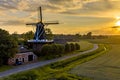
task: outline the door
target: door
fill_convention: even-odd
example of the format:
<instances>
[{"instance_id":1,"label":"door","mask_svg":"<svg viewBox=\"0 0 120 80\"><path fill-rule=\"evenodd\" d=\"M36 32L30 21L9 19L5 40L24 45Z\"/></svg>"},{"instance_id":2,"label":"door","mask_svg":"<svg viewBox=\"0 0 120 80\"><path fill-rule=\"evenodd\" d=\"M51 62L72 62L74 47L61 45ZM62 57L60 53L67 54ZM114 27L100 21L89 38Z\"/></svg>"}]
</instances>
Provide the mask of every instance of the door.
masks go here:
<instances>
[{"instance_id":1,"label":"door","mask_svg":"<svg viewBox=\"0 0 120 80\"><path fill-rule=\"evenodd\" d=\"M28 55L28 61L33 61L33 55Z\"/></svg>"},{"instance_id":2,"label":"door","mask_svg":"<svg viewBox=\"0 0 120 80\"><path fill-rule=\"evenodd\" d=\"M22 58L22 62L24 62L24 58Z\"/></svg>"},{"instance_id":3,"label":"door","mask_svg":"<svg viewBox=\"0 0 120 80\"><path fill-rule=\"evenodd\" d=\"M17 58L15 64L18 64L19 60Z\"/></svg>"}]
</instances>

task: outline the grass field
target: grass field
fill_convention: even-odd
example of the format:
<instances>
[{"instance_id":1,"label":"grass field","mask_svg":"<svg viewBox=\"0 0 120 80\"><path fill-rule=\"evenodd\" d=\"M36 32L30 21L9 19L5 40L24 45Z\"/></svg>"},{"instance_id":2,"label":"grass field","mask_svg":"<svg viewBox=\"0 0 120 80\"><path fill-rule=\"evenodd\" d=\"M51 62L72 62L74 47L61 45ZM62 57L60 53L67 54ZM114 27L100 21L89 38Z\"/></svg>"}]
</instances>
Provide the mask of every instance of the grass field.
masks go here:
<instances>
[{"instance_id":1,"label":"grass field","mask_svg":"<svg viewBox=\"0 0 120 80\"><path fill-rule=\"evenodd\" d=\"M69 70L73 68L73 67L78 65L82 63L90 60L96 57L101 55L105 52L107 51L103 51L105 46L104 45L100 45L98 49L94 51L87 54L86 54L79 56L69 59L68 59L64 61L57 62L50 65L45 66L45 67L33 69L25 72L22 72L18 74L13 75L9 77L2 79L0 80L91 80L88 78L77 76L73 74L68 73Z\"/></svg>"},{"instance_id":2,"label":"grass field","mask_svg":"<svg viewBox=\"0 0 120 80\"><path fill-rule=\"evenodd\" d=\"M120 37L115 37L113 38L106 39L100 40L102 39L91 40L91 42L96 43L103 43L110 44L111 48L112 47L110 51L103 55L92 60L85 63L79 65L70 70L70 73L75 74L79 76L84 76L92 78L94 80L120 80Z\"/></svg>"}]
</instances>

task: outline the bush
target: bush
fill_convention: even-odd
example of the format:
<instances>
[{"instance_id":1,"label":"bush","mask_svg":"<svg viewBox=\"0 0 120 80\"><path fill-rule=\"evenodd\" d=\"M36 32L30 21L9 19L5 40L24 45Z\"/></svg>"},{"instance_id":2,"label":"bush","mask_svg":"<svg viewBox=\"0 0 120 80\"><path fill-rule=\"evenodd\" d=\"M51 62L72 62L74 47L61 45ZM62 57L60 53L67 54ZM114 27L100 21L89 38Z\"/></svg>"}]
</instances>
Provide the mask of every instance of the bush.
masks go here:
<instances>
[{"instance_id":1,"label":"bush","mask_svg":"<svg viewBox=\"0 0 120 80\"><path fill-rule=\"evenodd\" d=\"M72 43L70 43L71 51L75 51L75 45Z\"/></svg>"},{"instance_id":2,"label":"bush","mask_svg":"<svg viewBox=\"0 0 120 80\"><path fill-rule=\"evenodd\" d=\"M71 43L72 44L66 44L65 46L61 44L49 44L43 45L40 52L36 52L38 53L38 56L46 56L47 55L53 57L50 55L57 56L58 56L66 52L66 53L74 51L80 49L80 48L79 44L75 44Z\"/></svg>"},{"instance_id":3,"label":"bush","mask_svg":"<svg viewBox=\"0 0 120 80\"><path fill-rule=\"evenodd\" d=\"M75 42L76 50L80 50L80 46L77 42L76 44Z\"/></svg>"},{"instance_id":4,"label":"bush","mask_svg":"<svg viewBox=\"0 0 120 80\"><path fill-rule=\"evenodd\" d=\"M43 46L42 46L40 54L42 56L49 55L51 48L51 46L47 44Z\"/></svg>"},{"instance_id":5,"label":"bush","mask_svg":"<svg viewBox=\"0 0 120 80\"><path fill-rule=\"evenodd\" d=\"M59 49L57 44L52 44L51 47L52 45L51 54L58 54L59 53Z\"/></svg>"},{"instance_id":6,"label":"bush","mask_svg":"<svg viewBox=\"0 0 120 80\"><path fill-rule=\"evenodd\" d=\"M65 52L71 52L71 46L68 44L66 44L65 47Z\"/></svg>"},{"instance_id":7,"label":"bush","mask_svg":"<svg viewBox=\"0 0 120 80\"><path fill-rule=\"evenodd\" d=\"M50 55L56 55L64 53L64 49L65 50L63 45L59 44L54 44L50 45L46 44L47 45L43 45L43 48L42 46L40 54L41 56Z\"/></svg>"},{"instance_id":8,"label":"bush","mask_svg":"<svg viewBox=\"0 0 120 80\"><path fill-rule=\"evenodd\" d=\"M63 45L59 44L57 45L58 49L58 54L61 54L65 52L65 47Z\"/></svg>"}]
</instances>

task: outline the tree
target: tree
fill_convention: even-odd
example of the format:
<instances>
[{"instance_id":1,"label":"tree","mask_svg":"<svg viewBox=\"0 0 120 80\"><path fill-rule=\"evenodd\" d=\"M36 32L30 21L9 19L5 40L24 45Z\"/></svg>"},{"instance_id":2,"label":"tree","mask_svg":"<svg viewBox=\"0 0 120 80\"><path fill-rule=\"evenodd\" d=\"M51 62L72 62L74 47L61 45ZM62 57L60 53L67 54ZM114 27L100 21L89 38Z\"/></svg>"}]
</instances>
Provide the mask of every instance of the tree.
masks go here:
<instances>
[{"instance_id":1,"label":"tree","mask_svg":"<svg viewBox=\"0 0 120 80\"><path fill-rule=\"evenodd\" d=\"M59 53L61 53L61 54L65 52L65 48L62 44L58 44L59 49Z\"/></svg>"},{"instance_id":2,"label":"tree","mask_svg":"<svg viewBox=\"0 0 120 80\"><path fill-rule=\"evenodd\" d=\"M80 46L77 42L76 44L75 42L76 50L80 50Z\"/></svg>"},{"instance_id":3,"label":"tree","mask_svg":"<svg viewBox=\"0 0 120 80\"><path fill-rule=\"evenodd\" d=\"M65 46L65 52L71 52L71 48L70 44L67 43Z\"/></svg>"},{"instance_id":4,"label":"tree","mask_svg":"<svg viewBox=\"0 0 120 80\"><path fill-rule=\"evenodd\" d=\"M28 44L27 41L33 39L34 37L34 32L32 31L28 31L28 32L21 34L21 38L22 38L19 42L19 44L24 44L25 47L26 45L26 47L31 49L32 47L32 45Z\"/></svg>"},{"instance_id":5,"label":"tree","mask_svg":"<svg viewBox=\"0 0 120 80\"><path fill-rule=\"evenodd\" d=\"M42 46L41 51L38 55L39 57L39 55L42 56L50 55L52 49L51 45L47 44L46 44Z\"/></svg>"},{"instance_id":6,"label":"tree","mask_svg":"<svg viewBox=\"0 0 120 80\"><path fill-rule=\"evenodd\" d=\"M18 33L16 32L15 32L12 34L11 35L15 41L17 41L18 44L19 42L19 38L20 38Z\"/></svg>"},{"instance_id":7,"label":"tree","mask_svg":"<svg viewBox=\"0 0 120 80\"><path fill-rule=\"evenodd\" d=\"M78 33L74 35L77 37L75 38L80 39L81 37L82 36Z\"/></svg>"},{"instance_id":8,"label":"tree","mask_svg":"<svg viewBox=\"0 0 120 80\"><path fill-rule=\"evenodd\" d=\"M7 31L0 29L0 39L1 37L0 42L0 64L2 65L3 64L7 64L9 58L14 56L18 49L17 48L17 43L14 39Z\"/></svg>"},{"instance_id":9,"label":"tree","mask_svg":"<svg viewBox=\"0 0 120 80\"><path fill-rule=\"evenodd\" d=\"M40 56L44 56L48 55L48 56L52 55L56 55L64 53L65 48L64 47L63 45L59 44L46 44L42 46L41 51L42 52L38 53Z\"/></svg>"},{"instance_id":10,"label":"tree","mask_svg":"<svg viewBox=\"0 0 120 80\"><path fill-rule=\"evenodd\" d=\"M59 46L58 48L57 44L53 44L51 45L52 47L51 52L52 54L56 54L59 53Z\"/></svg>"},{"instance_id":11,"label":"tree","mask_svg":"<svg viewBox=\"0 0 120 80\"><path fill-rule=\"evenodd\" d=\"M34 32L33 31L29 31L25 33L24 33L21 35L25 42L26 41L32 39L33 39L34 35Z\"/></svg>"},{"instance_id":12,"label":"tree","mask_svg":"<svg viewBox=\"0 0 120 80\"><path fill-rule=\"evenodd\" d=\"M46 38L46 39L50 40L53 39L53 35L51 29L47 28L45 28Z\"/></svg>"},{"instance_id":13,"label":"tree","mask_svg":"<svg viewBox=\"0 0 120 80\"><path fill-rule=\"evenodd\" d=\"M91 38L92 36L92 32L88 32L86 36L88 37L86 38Z\"/></svg>"},{"instance_id":14,"label":"tree","mask_svg":"<svg viewBox=\"0 0 120 80\"><path fill-rule=\"evenodd\" d=\"M72 43L70 43L71 49L71 51L75 51L75 45Z\"/></svg>"}]
</instances>

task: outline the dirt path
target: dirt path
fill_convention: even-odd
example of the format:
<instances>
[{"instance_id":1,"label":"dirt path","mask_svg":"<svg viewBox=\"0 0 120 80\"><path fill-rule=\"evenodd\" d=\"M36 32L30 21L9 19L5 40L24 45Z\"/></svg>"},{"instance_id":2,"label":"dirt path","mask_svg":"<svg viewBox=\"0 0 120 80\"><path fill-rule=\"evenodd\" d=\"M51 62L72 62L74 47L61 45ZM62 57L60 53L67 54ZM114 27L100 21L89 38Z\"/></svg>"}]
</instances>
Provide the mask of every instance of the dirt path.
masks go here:
<instances>
[{"instance_id":1,"label":"dirt path","mask_svg":"<svg viewBox=\"0 0 120 80\"><path fill-rule=\"evenodd\" d=\"M55 59L43 61L38 62L25 65L20 66L13 69L8 70L3 72L0 72L0 77L2 77L9 76L9 75L17 73L23 71L35 68L44 66L48 64L52 63L63 60L74 57L80 55L93 51L97 49L98 47L97 43L96 45L95 43L94 46L91 50L86 50L88 51L81 52L77 54L73 54L68 56L65 56Z\"/></svg>"},{"instance_id":2,"label":"dirt path","mask_svg":"<svg viewBox=\"0 0 120 80\"><path fill-rule=\"evenodd\" d=\"M85 63L79 65L74 68L70 71L71 73L76 74L80 76L86 76L92 78L94 80L120 80L120 45L112 45L112 51L111 49L108 53L101 56Z\"/></svg>"}]
</instances>

